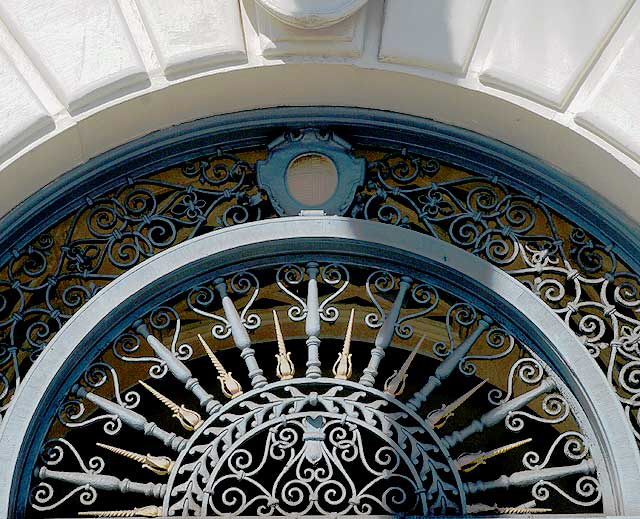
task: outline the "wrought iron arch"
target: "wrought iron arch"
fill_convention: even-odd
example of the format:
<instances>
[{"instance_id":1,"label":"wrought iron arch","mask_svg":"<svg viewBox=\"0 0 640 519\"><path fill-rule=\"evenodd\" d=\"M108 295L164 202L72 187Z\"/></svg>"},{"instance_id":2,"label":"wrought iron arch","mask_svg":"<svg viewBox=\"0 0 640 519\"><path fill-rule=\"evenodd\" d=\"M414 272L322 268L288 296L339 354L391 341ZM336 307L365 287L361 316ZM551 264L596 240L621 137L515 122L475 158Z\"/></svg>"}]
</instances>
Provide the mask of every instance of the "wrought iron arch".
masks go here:
<instances>
[{"instance_id":1,"label":"wrought iron arch","mask_svg":"<svg viewBox=\"0 0 640 519\"><path fill-rule=\"evenodd\" d=\"M277 264L281 256L297 258L317 275L314 259L350 258L357 265L384 265L402 275L427 271L435 286L473 304L484 315L509 323L510 334L532 345L548 378L538 388L537 397L553 386L561 388L581 428L592 441L589 457L570 468L588 474L597 469L605 514L631 514L640 509L636 490L640 477L639 462L633 434L603 373L596 367L582 345L544 303L522 285L498 269L460 249L428 236L416 241L414 232L377 223L326 217L298 217L238 226L190 240L159 255L119 277L73 316L45 350L21 384L2 431L4 471L0 473L1 503L7 503L4 512L16 517L23 513L37 455L62 396L71 391L80 398L90 398L86 387L71 387L115 334L121 333L159 304L180 293L185 287L204 282L215 272L213 283L223 300L228 285L220 281L240 263L245 269ZM339 395L340 405L359 406L360 392L387 402L381 390L369 389L364 372L359 383L320 379L319 363L317 333L307 328L307 375L312 381L268 383L247 344L242 346L246 330L257 329L256 321L245 309L239 316L226 304L222 327L213 336L233 335L234 343L241 349L253 389L237 400L245 409L260 410L250 401L266 392L281 404L287 399L277 393L289 386L291 399L308 402L333 398L336 394L305 393L299 389L314 384L355 390L352 395ZM182 453L177 463L186 468L185 458L201 451L196 440L207 436L207 430L221 434L217 420L236 405L233 398L225 407L215 406L205 392L183 373L187 387L196 395L209 416L202 425L192 415L175 412L195 433L188 441L171 434L164 436L150 425L139 426L148 434L164 437L164 443ZM89 469L87 479L56 475L53 469L39 466L39 476L95 486L137 491L156 498L169 495L164 486L102 479ZM489 419L442 437L432 436L433 428L423 427L433 443L445 445L435 449L434 456L443 455L440 465L449 467L444 474L456 474L463 461L450 458L446 449L487 426ZM319 431L337 415L330 412L296 415L302 408L289 415L292 426L301 427L306 437L304 456L311 456L308 445L325 440ZM469 512L463 495L483 490L489 482L464 483L455 478L442 487L452 489L451 511ZM400 415L424 420L413 412L420 409L429 391L423 388L437 383L424 376L425 386L404 404L389 399L402 407ZM127 425L133 423L126 401L108 405L94 395L93 405L106 406ZM174 376L180 354L156 345L155 355ZM358 429L365 421L355 410L337 412ZM506 408L499 404L491 416L499 422L520 407ZM492 483L504 487L535 476L530 473ZM455 369L460 359L452 353L464 351L460 344L443 355ZM219 369L222 386L234 398L238 391ZM346 377L347 364L336 363L334 374L339 380ZM435 377L441 381L447 378L447 369ZM165 499L163 512L170 511L172 504ZM173 486L178 470L170 475ZM417 435L415 424L407 426ZM309 304L309 296L299 304ZM272 429L283 421L269 424Z\"/></svg>"}]
</instances>

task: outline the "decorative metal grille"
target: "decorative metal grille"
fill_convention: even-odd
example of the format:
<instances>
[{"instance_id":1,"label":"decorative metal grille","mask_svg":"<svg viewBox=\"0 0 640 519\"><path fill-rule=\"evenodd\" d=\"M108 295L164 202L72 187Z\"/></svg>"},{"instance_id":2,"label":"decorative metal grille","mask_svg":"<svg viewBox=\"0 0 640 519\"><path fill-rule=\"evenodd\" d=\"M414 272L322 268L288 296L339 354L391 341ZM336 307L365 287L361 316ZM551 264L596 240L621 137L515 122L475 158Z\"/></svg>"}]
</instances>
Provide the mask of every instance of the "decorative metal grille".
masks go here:
<instances>
[{"instance_id":1,"label":"decorative metal grille","mask_svg":"<svg viewBox=\"0 0 640 519\"><path fill-rule=\"evenodd\" d=\"M69 318L89 299L116 277L147 258L173 245L219 228L275 216L274 212L258 190L255 178L255 160L264 156L259 153L241 156L220 152L216 156L186 164L181 167L140 179L128 179L126 184L116 191L94 199L88 198L83 208L44 232L26 249L13 252L13 257L0 275L0 411L6 410L23 374L28 370L41 350Z\"/></svg>"},{"instance_id":2,"label":"decorative metal grille","mask_svg":"<svg viewBox=\"0 0 640 519\"><path fill-rule=\"evenodd\" d=\"M614 246L600 243L583 230L544 205L544 196L532 197L518 192L498 177L489 178L442 165L438 161L403 151L356 150L356 155L367 159L367 180L350 210L350 216L402 226L446 240L500 267L527 286L560 315L581 340L606 375L618 396L640 441L639 409L640 323L637 312L640 304L638 277L617 254ZM0 410L6 409L19 382L46 343L81 305L115 277L160 250L216 228L276 216L272 207L255 182L255 161L266 157L263 149L239 154L225 152L129 182L116 191L87 201L85 207L50 227L23 250L16 250L0 276Z\"/></svg>"},{"instance_id":3,"label":"decorative metal grille","mask_svg":"<svg viewBox=\"0 0 640 519\"><path fill-rule=\"evenodd\" d=\"M122 332L88 368L60 408L36 466L30 504L34 516L82 515L107 517L146 516L238 516L418 514L423 515L568 512L602 512L602 492L593 453L597 446L578 424L587 422L560 382L533 353L490 316L432 284L424 274L395 271L381 264L363 265L327 256L321 261L299 255L266 266L214 275L209 282L186 290Z\"/></svg>"}]
</instances>

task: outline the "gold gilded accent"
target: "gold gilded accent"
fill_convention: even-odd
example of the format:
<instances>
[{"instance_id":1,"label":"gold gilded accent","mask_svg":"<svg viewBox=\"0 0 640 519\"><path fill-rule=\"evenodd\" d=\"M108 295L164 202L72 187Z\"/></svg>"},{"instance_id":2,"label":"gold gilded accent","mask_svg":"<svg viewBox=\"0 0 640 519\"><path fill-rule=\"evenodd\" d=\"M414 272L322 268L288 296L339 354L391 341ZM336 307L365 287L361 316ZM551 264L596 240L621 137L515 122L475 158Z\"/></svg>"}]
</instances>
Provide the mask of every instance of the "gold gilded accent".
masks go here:
<instances>
[{"instance_id":1,"label":"gold gilded accent","mask_svg":"<svg viewBox=\"0 0 640 519\"><path fill-rule=\"evenodd\" d=\"M292 379L295 373L294 365L292 361L290 352L287 352L277 313L275 309L273 309L274 324L278 347L278 354L275 356L277 360L276 375L282 380L287 380Z\"/></svg>"},{"instance_id":2,"label":"gold gilded accent","mask_svg":"<svg viewBox=\"0 0 640 519\"><path fill-rule=\"evenodd\" d=\"M138 380L140 384L157 398L170 409L173 413L172 417L177 418L185 430L190 431L196 430L203 422L201 416L196 412L186 408L184 405L179 406L171 400L141 380Z\"/></svg>"},{"instance_id":3,"label":"gold gilded accent","mask_svg":"<svg viewBox=\"0 0 640 519\"><path fill-rule=\"evenodd\" d=\"M487 460L494 457L526 444L533 440L531 437L523 440L509 444L505 446L497 448L487 452L481 452L470 454L464 454L457 458L456 463L458 470L465 472L469 472L476 468L481 464L485 464Z\"/></svg>"},{"instance_id":4,"label":"gold gilded accent","mask_svg":"<svg viewBox=\"0 0 640 519\"><path fill-rule=\"evenodd\" d=\"M385 381L384 388L384 392L392 397L396 397L402 394L408 374L407 373L410 366L420 347L426 336L424 334L414 348L399 370L394 370L393 374Z\"/></svg>"},{"instance_id":5,"label":"gold gilded accent","mask_svg":"<svg viewBox=\"0 0 640 519\"><path fill-rule=\"evenodd\" d=\"M352 365L350 349L355 309L352 309L350 315L342 351L340 353L333 367L334 378L343 380L348 380L352 374Z\"/></svg>"},{"instance_id":6,"label":"gold gilded accent","mask_svg":"<svg viewBox=\"0 0 640 519\"><path fill-rule=\"evenodd\" d=\"M451 403L447 405L443 404L441 408L431 411L427 416L427 421L433 428L437 429L441 428L454 413L454 411L486 383L486 380L483 380L473 388Z\"/></svg>"},{"instance_id":7,"label":"gold gilded accent","mask_svg":"<svg viewBox=\"0 0 640 519\"><path fill-rule=\"evenodd\" d=\"M227 372L221 363L215 355L202 336L198 333L198 337L208 356L216 369L218 373L218 379L220 383L223 394L229 398L233 399L243 394L241 386L232 376L232 372Z\"/></svg>"},{"instance_id":8,"label":"gold gilded accent","mask_svg":"<svg viewBox=\"0 0 640 519\"><path fill-rule=\"evenodd\" d=\"M167 475L173 467L174 463L171 459L165 456L154 456L147 454L146 456L123 449L100 443L96 443L96 445L119 455L133 460L140 463L142 467L152 471L159 475Z\"/></svg>"},{"instance_id":9,"label":"gold gilded accent","mask_svg":"<svg viewBox=\"0 0 640 519\"><path fill-rule=\"evenodd\" d=\"M539 514L552 512L552 509L548 508L532 508L510 507L499 507L496 509L499 514L513 515L528 514Z\"/></svg>"},{"instance_id":10,"label":"gold gilded accent","mask_svg":"<svg viewBox=\"0 0 640 519\"><path fill-rule=\"evenodd\" d=\"M468 514L488 513L493 513L509 515L535 514L548 513L552 511L552 509L546 508L535 508L536 501L531 501L516 507L498 507L497 504L492 505L488 505L481 503L467 505L466 510Z\"/></svg>"},{"instance_id":11,"label":"gold gilded accent","mask_svg":"<svg viewBox=\"0 0 640 519\"><path fill-rule=\"evenodd\" d=\"M161 517L162 511L161 507L150 505L140 508L136 508L132 510L108 511L88 511L78 512L78 516L103 517L145 517L154 518Z\"/></svg>"}]
</instances>

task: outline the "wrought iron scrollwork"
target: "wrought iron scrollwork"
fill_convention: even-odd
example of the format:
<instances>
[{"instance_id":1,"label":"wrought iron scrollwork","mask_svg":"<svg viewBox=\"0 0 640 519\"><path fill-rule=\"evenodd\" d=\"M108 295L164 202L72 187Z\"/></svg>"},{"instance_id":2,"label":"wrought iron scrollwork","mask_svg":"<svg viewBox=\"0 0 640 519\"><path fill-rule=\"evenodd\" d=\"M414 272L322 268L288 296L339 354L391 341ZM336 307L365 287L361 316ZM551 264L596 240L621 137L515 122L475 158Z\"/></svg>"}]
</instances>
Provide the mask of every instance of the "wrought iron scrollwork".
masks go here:
<instances>
[{"instance_id":1,"label":"wrought iron scrollwork","mask_svg":"<svg viewBox=\"0 0 640 519\"><path fill-rule=\"evenodd\" d=\"M255 178L255 162L220 150L214 156L189 162L167 173L153 174L139 178L127 178L121 187L100 196L86 198L84 206L53 226L46 224L41 234L22 250L16 250L0 275L0 412L6 408L23 375L50 339L81 306L118 275L164 249L211 230L274 216L273 210L257 186ZM153 372L159 377L162 370L161 365Z\"/></svg>"},{"instance_id":2,"label":"wrought iron scrollwork","mask_svg":"<svg viewBox=\"0 0 640 519\"><path fill-rule=\"evenodd\" d=\"M564 510L567 502L593 512L601 509L602 489L592 451L597 447L579 426L582 411L565 396L566 389L530 351L504 327L470 303L462 301L417 275L325 259L292 263L285 257L280 263L216 275L168 300L121 332L77 382L68 398L61 404L33 480L31 506L40 516L81 511L89 515L148 513L153 516L189 516L378 515L382 514L459 515L505 510L527 513ZM386 362L372 363L383 351ZM87 463L78 452L93 455ZM307 362L306 374L296 368ZM349 357L344 367L337 361Z\"/></svg>"},{"instance_id":3,"label":"wrought iron scrollwork","mask_svg":"<svg viewBox=\"0 0 640 519\"><path fill-rule=\"evenodd\" d=\"M547 303L579 338L607 376L629 418L635 434L640 442L640 385L637 381L640 363L640 317L640 278L625 263L613 245L596 241L593 236L545 205L544 196L520 192L500 176L488 177L456 169L431 158L403 150L355 152L367 159L366 179L349 212L350 216L401 226L445 240L479 256L515 277ZM168 170L138 178L127 178L119 188L85 200L85 205L59 222L45 222L29 245L14 252L0 275L0 412L6 410L20 381L46 343L86 301L121 273L163 249L214 229L277 216L265 195L257 188L255 162L265 154L260 149L253 155L222 151ZM136 354L133 338L123 339L118 351L123 355ZM372 308L367 324L382 327L382 309ZM303 299L290 308L290 317L304 320ZM171 349L180 348L183 360L190 356L188 344L171 345ZM327 302L320 318L335 317L330 309L337 308ZM459 368L472 369L481 359L466 359ZM372 286L379 295L385 291L382 278ZM164 376L162 361L152 370L156 377ZM295 286L294 271L280 281ZM481 355L500 354L510 347L506 345ZM228 325L220 321L221 330L229 331Z\"/></svg>"}]
</instances>

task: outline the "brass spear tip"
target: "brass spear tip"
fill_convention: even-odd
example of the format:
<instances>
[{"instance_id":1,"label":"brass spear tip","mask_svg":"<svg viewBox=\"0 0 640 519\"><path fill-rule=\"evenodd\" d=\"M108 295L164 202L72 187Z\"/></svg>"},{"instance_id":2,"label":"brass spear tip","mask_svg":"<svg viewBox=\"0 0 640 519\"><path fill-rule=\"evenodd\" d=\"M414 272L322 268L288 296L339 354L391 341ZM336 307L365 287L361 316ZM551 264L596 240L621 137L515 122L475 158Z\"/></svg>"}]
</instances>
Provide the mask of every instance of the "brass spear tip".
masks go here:
<instances>
[{"instance_id":1,"label":"brass spear tip","mask_svg":"<svg viewBox=\"0 0 640 519\"><path fill-rule=\"evenodd\" d=\"M279 350L283 350L285 348L284 339L276 310L272 309L273 313L275 333L276 333L276 338L278 345Z\"/></svg>"},{"instance_id":2,"label":"brass spear tip","mask_svg":"<svg viewBox=\"0 0 640 519\"><path fill-rule=\"evenodd\" d=\"M210 358L212 361L213 359L213 351L201 334L198 334L198 337L203 347Z\"/></svg>"},{"instance_id":3,"label":"brass spear tip","mask_svg":"<svg viewBox=\"0 0 640 519\"><path fill-rule=\"evenodd\" d=\"M413 359L420 349L421 346L426 337L425 333L419 340L410 353L410 358Z\"/></svg>"},{"instance_id":4,"label":"brass spear tip","mask_svg":"<svg viewBox=\"0 0 640 519\"><path fill-rule=\"evenodd\" d=\"M520 440L507 445L502 448L506 452L524 445L532 441L532 438L528 438L526 439Z\"/></svg>"},{"instance_id":5,"label":"brass spear tip","mask_svg":"<svg viewBox=\"0 0 640 519\"><path fill-rule=\"evenodd\" d=\"M208 344L201 334L198 334L198 337L202 345L210 359L215 365L218 359L214 360L215 356L213 352L213 350Z\"/></svg>"},{"instance_id":6,"label":"brass spear tip","mask_svg":"<svg viewBox=\"0 0 640 519\"><path fill-rule=\"evenodd\" d=\"M469 391L473 394L481 388L487 381L486 379L483 379L475 386Z\"/></svg>"},{"instance_id":7,"label":"brass spear tip","mask_svg":"<svg viewBox=\"0 0 640 519\"><path fill-rule=\"evenodd\" d=\"M78 515L84 517L88 516L95 517L143 517L156 518L161 516L162 512L162 508L154 505L151 505L140 508L135 508L132 510L99 511L84 511L78 512Z\"/></svg>"},{"instance_id":8,"label":"brass spear tip","mask_svg":"<svg viewBox=\"0 0 640 519\"><path fill-rule=\"evenodd\" d=\"M346 332L345 335L345 344L350 343L352 335L353 325L355 312L355 308L352 308L351 310L349 319Z\"/></svg>"},{"instance_id":9,"label":"brass spear tip","mask_svg":"<svg viewBox=\"0 0 640 519\"><path fill-rule=\"evenodd\" d=\"M206 341L202 336L202 335L198 333L197 335L201 343L205 348L209 348L209 347Z\"/></svg>"},{"instance_id":10,"label":"brass spear tip","mask_svg":"<svg viewBox=\"0 0 640 519\"><path fill-rule=\"evenodd\" d=\"M161 394L154 388L152 387L144 381L139 379L138 382L146 389L151 393L159 398L161 398Z\"/></svg>"},{"instance_id":11,"label":"brass spear tip","mask_svg":"<svg viewBox=\"0 0 640 519\"><path fill-rule=\"evenodd\" d=\"M132 454L136 454L129 451L116 447L98 442L97 441L95 445L99 447L114 453L123 455L123 453Z\"/></svg>"}]
</instances>

